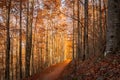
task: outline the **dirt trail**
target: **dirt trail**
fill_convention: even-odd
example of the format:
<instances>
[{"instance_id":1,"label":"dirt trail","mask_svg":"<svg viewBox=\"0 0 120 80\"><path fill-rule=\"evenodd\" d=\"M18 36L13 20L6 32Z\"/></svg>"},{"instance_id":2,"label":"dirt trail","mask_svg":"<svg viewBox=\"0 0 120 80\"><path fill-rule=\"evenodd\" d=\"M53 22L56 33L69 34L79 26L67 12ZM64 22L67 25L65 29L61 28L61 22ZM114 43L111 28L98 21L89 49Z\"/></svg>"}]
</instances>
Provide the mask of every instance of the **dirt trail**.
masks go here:
<instances>
[{"instance_id":1,"label":"dirt trail","mask_svg":"<svg viewBox=\"0 0 120 80\"><path fill-rule=\"evenodd\" d=\"M56 80L60 75L65 68L70 62L72 60L65 60L65 61L52 66L48 68L39 74L36 75L31 78L30 80Z\"/></svg>"}]
</instances>

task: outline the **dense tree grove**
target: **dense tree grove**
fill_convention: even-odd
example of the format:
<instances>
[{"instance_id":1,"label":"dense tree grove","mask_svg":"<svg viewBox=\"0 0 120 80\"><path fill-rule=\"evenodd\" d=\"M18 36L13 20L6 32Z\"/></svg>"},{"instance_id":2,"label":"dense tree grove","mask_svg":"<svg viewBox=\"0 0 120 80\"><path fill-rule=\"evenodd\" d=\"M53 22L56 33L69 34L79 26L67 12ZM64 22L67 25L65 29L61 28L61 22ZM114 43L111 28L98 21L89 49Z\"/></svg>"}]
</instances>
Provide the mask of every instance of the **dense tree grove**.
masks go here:
<instances>
[{"instance_id":1,"label":"dense tree grove","mask_svg":"<svg viewBox=\"0 0 120 80\"><path fill-rule=\"evenodd\" d=\"M120 29L120 0L0 0L0 66L0 80L21 80L25 78L27 78L36 73L40 72L44 69L52 65L63 61L67 59L80 60L84 61L88 59L92 56L103 55L105 51L105 55L109 53L115 53L119 52L120 48L120 35L119 37Z\"/></svg>"}]
</instances>

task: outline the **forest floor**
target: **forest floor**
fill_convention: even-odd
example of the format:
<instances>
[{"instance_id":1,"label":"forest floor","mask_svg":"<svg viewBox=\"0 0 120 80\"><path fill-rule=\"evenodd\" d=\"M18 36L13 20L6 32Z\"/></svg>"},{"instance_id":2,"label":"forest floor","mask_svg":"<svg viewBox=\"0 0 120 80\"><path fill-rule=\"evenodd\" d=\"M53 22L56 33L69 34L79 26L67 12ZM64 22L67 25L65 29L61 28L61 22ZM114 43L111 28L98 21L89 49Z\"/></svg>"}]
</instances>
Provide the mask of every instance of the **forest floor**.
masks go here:
<instances>
[{"instance_id":1,"label":"forest floor","mask_svg":"<svg viewBox=\"0 0 120 80\"><path fill-rule=\"evenodd\" d=\"M36 74L29 79L26 80L55 80L59 78L61 74L64 70L66 67L71 61L69 58L68 60L66 60L62 62L51 66L41 72L40 74Z\"/></svg>"},{"instance_id":2,"label":"forest floor","mask_svg":"<svg viewBox=\"0 0 120 80\"><path fill-rule=\"evenodd\" d=\"M78 60L67 60L63 62L53 65L44 70L39 74L37 74L33 76L29 79L26 80L120 80L120 53L119 55L112 54L107 56L106 57L102 56L99 56L101 55L95 57L95 56L88 59L84 61Z\"/></svg>"},{"instance_id":3,"label":"forest floor","mask_svg":"<svg viewBox=\"0 0 120 80\"><path fill-rule=\"evenodd\" d=\"M84 61L76 60L70 62L72 63L68 64L70 65L65 68L63 72L61 76L60 74L60 78L56 80L120 80L120 54L116 55L118 54L111 54L109 55L108 55L104 57L105 56L100 56L92 57L89 59Z\"/></svg>"}]
</instances>

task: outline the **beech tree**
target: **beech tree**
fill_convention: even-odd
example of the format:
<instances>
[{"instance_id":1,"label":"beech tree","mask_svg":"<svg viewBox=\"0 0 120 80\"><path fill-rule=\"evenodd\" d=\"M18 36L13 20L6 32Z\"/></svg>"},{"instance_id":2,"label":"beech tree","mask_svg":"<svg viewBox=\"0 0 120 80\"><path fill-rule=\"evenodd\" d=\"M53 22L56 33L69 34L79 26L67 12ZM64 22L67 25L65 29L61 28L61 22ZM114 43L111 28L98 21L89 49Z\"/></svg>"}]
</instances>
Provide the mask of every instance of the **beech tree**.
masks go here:
<instances>
[{"instance_id":1,"label":"beech tree","mask_svg":"<svg viewBox=\"0 0 120 80\"><path fill-rule=\"evenodd\" d=\"M84 24L84 52L83 61L84 59L85 58L87 57L88 58L89 51L88 38L88 0L85 0L84 9L84 19L85 17Z\"/></svg>"},{"instance_id":2,"label":"beech tree","mask_svg":"<svg viewBox=\"0 0 120 80\"><path fill-rule=\"evenodd\" d=\"M30 76L30 62L32 50L32 30L33 16L33 11L34 7L33 9L34 0L28 1L30 0L28 0L27 5L27 17L26 30L26 54L25 59L26 63L25 68L26 71L25 72L26 78ZM31 3L31 7L30 5Z\"/></svg>"},{"instance_id":3,"label":"beech tree","mask_svg":"<svg viewBox=\"0 0 120 80\"><path fill-rule=\"evenodd\" d=\"M105 55L109 53L117 53L120 49L120 7L119 3L120 5L120 0L108 0L108 9L107 24L107 32L106 37L107 35L106 40L106 48Z\"/></svg>"},{"instance_id":4,"label":"beech tree","mask_svg":"<svg viewBox=\"0 0 120 80\"><path fill-rule=\"evenodd\" d=\"M74 24L75 26L74 22L74 18L73 21L73 38L72 42L73 40L72 45L73 50L72 55L73 61L75 57L75 50L74 43L75 39L74 41L75 36L74 38L75 35L74 34L75 30L74 32ZM75 12L74 11L75 1L73 0L73 19L74 17Z\"/></svg>"},{"instance_id":5,"label":"beech tree","mask_svg":"<svg viewBox=\"0 0 120 80\"><path fill-rule=\"evenodd\" d=\"M8 7L7 14L7 21L6 22L7 30L6 37L7 35L6 44L6 62L5 75L5 80L9 80L10 78L10 14L11 4L11 0L7 0L9 1L6 3L6 6L8 6L7 9Z\"/></svg>"},{"instance_id":6,"label":"beech tree","mask_svg":"<svg viewBox=\"0 0 120 80\"><path fill-rule=\"evenodd\" d=\"M20 24L19 35L20 36L19 43L19 59L20 69L19 67L20 75L20 79L22 79L22 0L20 0L20 19L19 26Z\"/></svg>"}]
</instances>

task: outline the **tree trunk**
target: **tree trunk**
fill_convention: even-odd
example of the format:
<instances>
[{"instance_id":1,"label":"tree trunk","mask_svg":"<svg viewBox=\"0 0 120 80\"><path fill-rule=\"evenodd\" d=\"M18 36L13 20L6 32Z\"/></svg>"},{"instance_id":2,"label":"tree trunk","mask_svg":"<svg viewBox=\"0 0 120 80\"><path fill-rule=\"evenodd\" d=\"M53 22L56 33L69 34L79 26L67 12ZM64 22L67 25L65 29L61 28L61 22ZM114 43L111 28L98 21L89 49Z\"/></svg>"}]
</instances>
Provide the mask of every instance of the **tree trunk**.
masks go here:
<instances>
[{"instance_id":1,"label":"tree trunk","mask_svg":"<svg viewBox=\"0 0 120 80\"><path fill-rule=\"evenodd\" d=\"M77 9L78 7L77 15L78 19L77 24L78 28L77 33L78 31L78 43L77 48L78 46L78 51L77 56L79 60L80 57L80 52L81 54L80 47L80 23L79 25L80 19L80 12L79 8L80 10L79 0L77 0Z\"/></svg>"},{"instance_id":2,"label":"tree trunk","mask_svg":"<svg viewBox=\"0 0 120 80\"><path fill-rule=\"evenodd\" d=\"M109 53L116 53L119 49L120 51L120 7L119 3L120 5L120 0L108 0L108 10L107 25L107 33L106 42L107 40L106 46L106 50L105 55Z\"/></svg>"},{"instance_id":3,"label":"tree trunk","mask_svg":"<svg viewBox=\"0 0 120 80\"><path fill-rule=\"evenodd\" d=\"M20 79L22 79L22 0L20 0L20 24L19 22L20 27L19 34L20 32L19 37L20 37L19 42L19 60L20 68L19 66L20 75Z\"/></svg>"},{"instance_id":4,"label":"tree trunk","mask_svg":"<svg viewBox=\"0 0 120 80\"><path fill-rule=\"evenodd\" d=\"M95 56L95 36L94 38L95 30L95 5L94 7L95 1L93 0L93 53Z\"/></svg>"},{"instance_id":5,"label":"tree trunk","mask_svg":"<svg viewBox=\"0 0 120 80\"><path fill-rule=\"evenodd\" d=\"M32 53L32 22L33 22L33 3L34 3L34 0L31 1L32 7L29 6L29 3L30 1L28 0L27 5L29 7L27 8L27 23L26 24L27 24L27 27L26 27L26 56L25 56L25 59L26 59L25 71L26 70L26 78L28 78L30 76L30 59L31 59L31 53ZM29 9L31 9L29 10ZM31 11L30 11L31 10Z\"/></svg>"},{"instance_id":6,"label":"tree trunk","mask_svg":"<svg viewBox=\"0 0 120 80\"><path fill-rule=\"evenodd\" d=\"M101 4L101 0L99 0L99 50L100 54L101 52L103 49L102 50L103 46L103 36L102 23L102 15L101 6L102 8Z\"/></svg>"},{"instance_id":7,"label":"tree trunk","mask_svg":"<svg viewBox=\"0 0 120 80\"><path fill-rule=\"evenodd\" d=\"M74 28L75 23L74 22L74 18L73 20L73 40L72 44L73 48L72 46L73 50L72 54L73 53L72 55L73 61L75 56L74 54L75 50L73 49L75 48L74 45L74 31L75 33ZM75 1L73 0L73 19L75 14L74 9Z\"/></svg>"},{"instance_id":8,"label":"tree trunk","mask_svg":"<svg viewBox=\"0 0 120 80\"><path fill-rule=\"evenodd\" d=\"M7 35L6 48L6 62L5 67L6 65L5 72L5 80L9 80L10 78L10 72L9 74L10 70L10 29L9 31L10 27L10 12L11 4L11 0L9 0L8 3L7 7L8 5L7 9L8 7L7 18L6 24L7 30L6 37Z\"/></svg>"},{"instance_id":9,"label":"tree trunk","mask_svg":"<svg viewBox=\"0 0 120 80\"><path fill-rule=\"evenodd\" d=\"M88 58L89 51L88 48L88 0L85 0L84 13L85 20L84 23L84 49L83 62L85 58Z\"/></svg>"}]
</instances>

